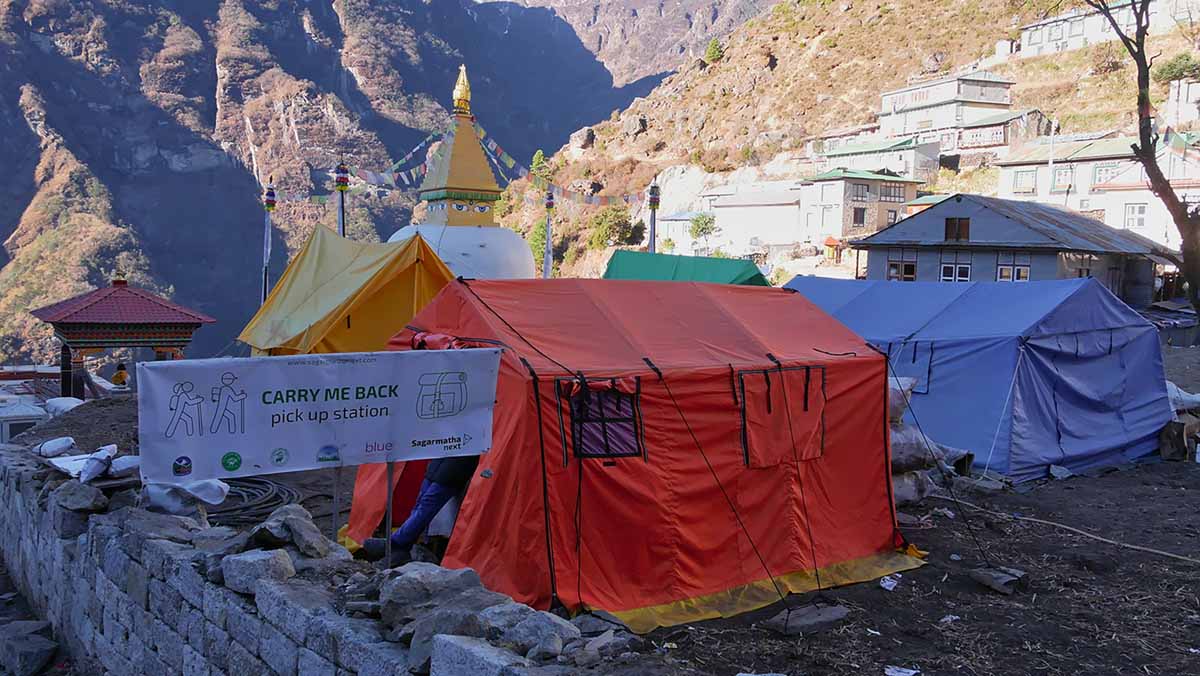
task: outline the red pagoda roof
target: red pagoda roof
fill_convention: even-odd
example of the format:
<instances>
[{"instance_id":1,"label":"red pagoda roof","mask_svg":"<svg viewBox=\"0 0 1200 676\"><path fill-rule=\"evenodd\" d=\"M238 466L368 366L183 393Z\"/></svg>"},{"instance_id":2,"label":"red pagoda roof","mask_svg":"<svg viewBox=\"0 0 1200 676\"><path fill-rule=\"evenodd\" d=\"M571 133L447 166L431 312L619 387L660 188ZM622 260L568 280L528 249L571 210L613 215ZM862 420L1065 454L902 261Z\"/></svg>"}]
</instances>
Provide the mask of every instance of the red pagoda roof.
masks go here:
<instances>
[{"instance_id":1,"label":"red pagoda roof","mask_svg":"<svg viewBox=\"0 0 1200 676\"><path fill-rule=\"evenodd\" d=\"M128 286L126 280L118 279L113 281L111 286L102 288L32 311L36 318L52 324L202 324L216 322L213 318L175 303L144 289Z\"/></svg>"}]
</instances>

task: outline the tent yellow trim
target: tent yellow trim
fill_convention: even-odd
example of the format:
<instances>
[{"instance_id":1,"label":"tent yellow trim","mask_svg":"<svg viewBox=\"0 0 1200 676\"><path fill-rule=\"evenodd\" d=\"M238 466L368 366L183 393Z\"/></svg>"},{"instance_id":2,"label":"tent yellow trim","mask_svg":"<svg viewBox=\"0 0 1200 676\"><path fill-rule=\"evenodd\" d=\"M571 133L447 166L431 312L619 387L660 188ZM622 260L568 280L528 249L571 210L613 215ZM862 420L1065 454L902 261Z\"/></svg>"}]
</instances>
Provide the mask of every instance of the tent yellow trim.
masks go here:
<instances>
[{"instance_id":1,"label":"tent yellow trim","mask_svg":"<svg viewBox=\"0 0 1200 676\"><path fill-rule=\"evenodd\" d=\"M636 609L610 612L637 633L647 633L657 628L722 617L729 617L761 608L781 600L775 586L787 593L802 593L817 590L816 575L810 570L802 570L763 580L713 594ZM888 552L824 567L820 571L821 588L826 588L873 580L892 573L914 569L925 564L920 559L901 552Z\"/></svg>"},{"instance_id":2,"label":"tent yellow trim","mask_svg":"<svg viewBox=\"0 0 1200 676\"><path fill-rule=\"evenodd\" d=\"M382 350L393 336L455 276L420 235L398 243L363 243L341 237L325 227L317 227L301 251L289 265L263 305L237 338L252 347L252 353L276 355L373 351Z\"/></svg>"}]
</instances>

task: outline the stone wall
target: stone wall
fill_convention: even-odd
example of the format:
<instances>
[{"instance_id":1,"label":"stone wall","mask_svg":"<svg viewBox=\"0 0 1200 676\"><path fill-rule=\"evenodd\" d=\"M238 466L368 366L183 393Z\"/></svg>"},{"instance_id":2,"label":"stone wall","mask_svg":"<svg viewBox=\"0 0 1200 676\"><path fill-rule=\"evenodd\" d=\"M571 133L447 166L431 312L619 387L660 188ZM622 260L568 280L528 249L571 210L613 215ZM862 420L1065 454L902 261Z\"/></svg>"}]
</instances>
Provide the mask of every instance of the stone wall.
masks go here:
<instances>
[{"instance_id":1,"label":"stone wall","mask_svg":"<svg viewBox=\"0 0 1200 676\"><path fill-rule=\"evenodd\" d=\"M628 664L640 659L641 638L611 631L615 623L585 615L570 623L483 588L474 570L449 570L423 562L378 572L327 540L312 539L310 516L296 504L279 509L263 524L248 532L203 526L189 518L157 514L127 505L51 470L22 448L0 446L0 550L14 581L34 609L45 618L82 672L126 676L134 674L333 676L393 676L414 673L486 675L606 673L605 662Z\"/></svg>"}]
</instances>

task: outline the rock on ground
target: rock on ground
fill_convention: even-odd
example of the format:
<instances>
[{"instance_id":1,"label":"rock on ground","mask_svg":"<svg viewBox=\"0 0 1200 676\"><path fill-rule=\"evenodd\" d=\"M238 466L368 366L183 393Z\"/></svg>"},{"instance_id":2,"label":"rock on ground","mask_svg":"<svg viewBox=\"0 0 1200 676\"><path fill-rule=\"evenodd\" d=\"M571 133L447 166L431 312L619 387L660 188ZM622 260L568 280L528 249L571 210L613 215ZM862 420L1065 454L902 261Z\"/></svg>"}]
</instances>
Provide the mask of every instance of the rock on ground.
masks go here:
<instances>
[{"instance_id":1,"label":"rock on ground","mask_svg":"<svg viewBox=\"0 0 1200 676\"><path fill-rule=\"evenodd\" d=\"M93 486L83 484L73 479L64 483L54 490L51 498L62 508L73 511L82 511L91 512L103 510L107 506L109 501L99 489Z\"/></svg>"},{"instance_id":2,"label":"rock on ground","mask_svg":"<svg viewBox=\"0 0 1200 676\"><path fill-rule=\"evenodd\" d=\"M581 637L580 630L569 622L553 614L542 611L536 611L504 633L502 637L503 642L514 644L521 653L526 653L551 635L557 635L565 644Z\"/></svg>"},{"instance_id":3,"label":"rock on ground","mask_svg":"<svg viewBox=\"0 0 1200 676\"><path fill-rule=\"evenodd\" d=\"M288 555L283 550L251 550L243 553L226 556L221 563L225 586L235 591L246 594L254 594L259 580L285 580L295 575L295 570Z\"/></svg>"},{"instance_id":4,"label":"rock on ground","mask_svg":"<svg viewBox=\"0 0 1200 676\"><path fill-rule=\"evenodd\" d=\"M41 672L52 660L58 648L57 644L44 636L49 632L50 623L38 621L14 621L0 625L0 670L19 676L32 676Z\"/></svg>"},{"instance_id":5,"label":"rock on ground","mask_svg":"<svg viewBox=\"0 0 1200 676\"><path fill-rule=\"evenodd\" d=\"M443 635L434 637L432 654L430 676L500 676L506 673L511 673L508 668L528 666L528 660L511 652L494 646L479 638Z\"/></svg>"}]
</instances>

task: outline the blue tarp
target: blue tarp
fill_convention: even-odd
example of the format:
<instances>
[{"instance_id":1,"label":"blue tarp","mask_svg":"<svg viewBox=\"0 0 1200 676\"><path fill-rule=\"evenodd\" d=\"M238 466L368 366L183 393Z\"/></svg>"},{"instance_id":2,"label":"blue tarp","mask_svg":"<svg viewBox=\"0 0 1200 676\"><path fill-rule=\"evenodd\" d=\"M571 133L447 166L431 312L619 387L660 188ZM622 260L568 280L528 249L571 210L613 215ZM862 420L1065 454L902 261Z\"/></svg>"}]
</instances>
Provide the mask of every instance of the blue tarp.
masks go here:
<instances>
[{"instance_id":1,"label":"blue tarp","mask_svg":"<svg viewBox=\"0 0 1200 676\"><path fill-rule=\"evenodd\" d=\"M1155 327L1092 278L1018 283L985 282L963 283L862 281L799 276L787 284L888 354L895 375L917 378L908 423L918 422L932 440L974 452L977 465L1022 481L1045 477L1052 463L1075 471L1132 460L1156 450L1159 431L1172 417L1165 386L1160 345Z\"/></svg>"}]
</instances>

